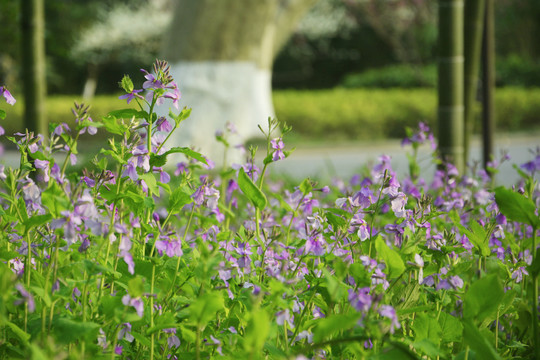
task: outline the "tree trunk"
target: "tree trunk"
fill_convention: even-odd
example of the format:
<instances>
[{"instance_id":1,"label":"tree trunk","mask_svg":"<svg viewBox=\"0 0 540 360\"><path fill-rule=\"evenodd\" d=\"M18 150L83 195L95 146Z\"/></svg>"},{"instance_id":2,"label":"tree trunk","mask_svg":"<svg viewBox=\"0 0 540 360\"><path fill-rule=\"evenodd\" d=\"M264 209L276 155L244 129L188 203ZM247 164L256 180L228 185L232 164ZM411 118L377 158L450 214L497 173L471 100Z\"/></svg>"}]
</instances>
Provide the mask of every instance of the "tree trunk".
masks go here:
<instances>
[{"instance_id":1,"label":"tree trunk","mask_svg":"<svg viewBox=\"0 0 540 360\"><path fill-rule=\"evenodd\" d=\"M493 0L486 0L485 7L485 15L483 44L482 45L483 68L482 104L482 126L483 148L483 163L485 168L487 168L487 163L492 160L493 150L493 136L495 124L494 94L495 90L495 41L494 18L494 5Z\"/></svg>"},{"instance_id":2,"label":"tree trunk","mask_svg":"<svg viewBox=\"0 0 540 360\"><path fill-rule=\"evenodd\" d=\"M464 161L467 161L469 155L470 141L471 136L474 130L474 111L479 78L479 74L482 44L482 38L484 19L485 0L477 0L475 1L465 1L465 8L464 43L464 109L465 113L464 118L464 125L465 129L464 136Z\"/></svg>"},{"instance_id":3,"label":"tree trunk","mask_svg":"<svg viewBox=\"0 0 540 360\"><path fill-rule=\"evenodd\" d=\"M84 86L82 95L83 99L88 100L86 101L93 99L96 91L98 78L98 65L95 63L88 63L88 69L87 78Z\"/></svg>"},{"instance_id":4,"label":"tree trunk","mask_svg":"<svg viewBox=\"0 0 540 360\"><path fill-rule=\"evenodd\" d=\"M22 58L23 72L23 91L25 103L24 121L25 127L29 130L43 135L46 141L48 137L48 125L46 120L45 101L46 88L45 67L44 21L44 5L43 0L26 0L21 2Z\"/></svg>"},{"instance_id":5,"label":"tree trunk","mask_svg":"<svg viewBox=\"0 0 540 360\"><path fill-rule=\"evenodd\" d=\"M261 136L257 126L267 127L267 118L274 116L271 94L271 75L273 61L279 50L291 34L297 23L315 0L178 0L170 30L165 37L162 57L171 64L171 73L177 81L182 94L181 106L192 107L191 119L183 123L175 140L177 145L186 146L193 145L216 162L220 162L223 152L222 146L214 141L214 131L224 129L227 122L233 123L238 131L238 135L230 141L232 145L245 142L249 138ZM235 160L240 160L237 153Z\"/></svg>"},{"instance_id":6,"label":"tree trunk","mask_svg":"<svg viewBox=\"0 0 540 360\"><path fill-rule=\"evenodd\" d=\"M438 77L438 113L439 147L443 160L453 163L461 173L464 169L463 152L464 154L463 143L464 125L463 118L464 114L463 101L463 66L464 62L463 55L463 0L439 0L439 41L438 48L439 54Z\"/></svg>"}]
</instances>

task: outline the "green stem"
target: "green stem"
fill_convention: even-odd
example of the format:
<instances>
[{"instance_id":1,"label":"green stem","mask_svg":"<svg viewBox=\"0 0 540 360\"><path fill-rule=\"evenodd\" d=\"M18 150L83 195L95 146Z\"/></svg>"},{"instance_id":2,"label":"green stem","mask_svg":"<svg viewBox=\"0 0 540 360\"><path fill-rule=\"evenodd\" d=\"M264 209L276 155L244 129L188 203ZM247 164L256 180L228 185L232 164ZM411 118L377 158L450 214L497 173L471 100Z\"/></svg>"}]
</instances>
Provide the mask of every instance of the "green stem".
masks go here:
<instances>
[{"instance_id":1,"label":"green stem","mask_svg":"<svg viewBox=\"0 0 540 360\"><path fill-rule=\"evenodd\" d=\"M538 301L538 272L534 271L532 275L532 303L533 309L532 313L533 337L533 344L535 351L537 359L540 359L540 340L539 336L540 334L539 330L538 311L539 302ZM532 247L531 251L533 258L532 263L534 264L537 259L535 259L536 251L536 238L537 228L533 227L532 243Z\"/></svg>"},{"instance_id":2,"label":"green stem","mask_svg":"<svg viewBox=\"0 0 540 360\"><path fill-rule=\"evenodd\" d=\"M150 327L153 328L154 324L154 295L155 273L155 264L153 264L152 267L152 277L151 281L150 298ZM153 360L154 358L155 335L155 332L154 331L151 335L151 343L150 356L150 360Z\"/></svg>"}]
</instances>

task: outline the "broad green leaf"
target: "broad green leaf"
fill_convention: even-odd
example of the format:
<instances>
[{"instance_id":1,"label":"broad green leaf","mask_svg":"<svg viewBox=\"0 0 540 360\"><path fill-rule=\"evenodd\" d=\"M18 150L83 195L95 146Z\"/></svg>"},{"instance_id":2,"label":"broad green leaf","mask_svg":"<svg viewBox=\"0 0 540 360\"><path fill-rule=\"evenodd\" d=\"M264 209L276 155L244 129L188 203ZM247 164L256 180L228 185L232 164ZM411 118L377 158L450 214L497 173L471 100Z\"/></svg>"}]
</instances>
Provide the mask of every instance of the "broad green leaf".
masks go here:
<instances>
[{"instance_id":1,"label":"broad green leaf","mask_svg":"<svg viewBox=\"0 0 540 360\"><path fill-rule=\"evenodd\" d=\"M463 310L463 315L465 319L475 320L479 323L489 316L495 313L504 296L504 292L501 284L498 278L494 273L493 275L488 275L472 283L464 297Z\"/></svg>"},{"instance_id":2,"label":"broad green leaf","mask_svg":"<svg viewBox=\"0 0 540 360\"><path fill-rule=\"evenodd\" d=\"M6 115L6 112L5 111L0 109L0 119L5 119Z\"/></svg>"},{"instance_id":3,"label":"broad green leaf","mask_svg":"<svg viewBox=\"0 0 540 360\"><path fill-rule=\"evenodd\" d=\"M73 342L82 338L93 339L97 336L100 326L99 324L92 322L88 322L77 321L67 318L58 318L53 321L53 331L56 336L57 340L63 343L69 343Z\"/></svg>"},{"instance_id":4,"label":"broad green leaf","mask_svg":"<svg viewBox=\"0 0 540 360\"><path fill-rule=\"evenodd\" d=\"M246 352L251 354L256 355L260 354L266 340L270 332L270 329L272 325L270 318L266 311L263 309L254 309L251 313L251 315L247 325L244 340L244 345Z\"/></svg>"},{"instance_id":5,"label":"broad green leaf","mask_svg":"<svg viewBox=\"0 0 540 360\"><path fill-rule=\"evenodd\" d=\"M384 348L375 355L369 358L375 360L417 360L420 358L415 354L404 344L396 342L391 342L392 346Z\"/></svg>"},{"instance_id":6,"label":"broad green leaf","mask_svg":"<svg viewBox=\"0 0 540 360\"><path fill-rule=\"evenodd\" d=\"M140 180L144 180L148 188L150 194L153 195L159 195L159 188L154 174L152 173L146 173L139 175Z\"/></svg>"},{"instance_id":7,"label":"broad green leaf","mask_svg":"<svg viewBox=\"0 0 540 360\"><path fill-rule=\"evenodd\" d=\"M492 345L486 337L482 335L478 329L470 319L463 319L462 321L464 330L463 333L463 338L465 343L469 345L471 349L475 351L476 359L483 360L494 360L501 359L499 355Z\"/></svg>"},{"instance_id":8,"label":"broad green leaf","mask_svg":"<svg viewBox=\"0 0 540 360\"><path fill-rule=\"evenodd\" d=\"M116 117L111 115L108 115L102 118L102 122L106 130L110 133L120 135L124 135L128 130L128 126L119 122Z\"/></svg>"},{"instance_id":9,"label":"broad green leaf","mask_svg":"<svg viewBox=\"0 0 540 360\"><path fill-rule=\"evenodd\" d=\"M414 322L413 329L416 335L415 337L415 341L420 341L426 339L430 340L434 344L438 346L441 338L442 331L437 318L431 315L427 315L426 313L417 313Z\"/></svg>"},{"instance_id":10,"label":"broad green leaf","mask_svg":"<svg viewBox=\"0 0 540 360\"><path fill-rule=\"evenodd\" d=\"M147 117L148 113L143 111L139 111L135 109L127 108L125 109L121 109L112 111L108 113L108 116L111 116L118 119L124 118L126 119L130 119L134 117L143 119Z\"/></svg>"},{"instance_id":11,"label":"broad green leaf","mask_svg":"<svg viewBox=\"0 0 540 360\"><path fill-rule=\"evenodd\" d=\"M456 342L460 341L463 337L463 327L459 319L451 315L441 311L439 318L439 324L442 331L442 342Z\"/></svg>"},{"instance_id":12,"label":"broad green leaf","mask_svg":"<svg viewBox=\"0 0 540 360\"><path fill-rule=\"evenodd\" d=\"M189 310L190 319L199 327L205 327L209 321L216 317L216 315L219 311L224 310L224 300L220 292L208 292L201 296L200 296L190 305Z\"/></svg>"},{"instance_id":13,"label":"broad green leaf","mask_svg":"<svg viewBox=\"0 0 540 360\"><path fill-rule=\"evenodd\" d=\"M346 220L339 216L329 211L326 211L325 214L327 220L330 225L332 225L333 229L336 230L346 225L347 224Z\"/></svg>"},{"instance_id":14,"label":"broad green leaf","mask_svg":"<svg viewBox=\"0 0 540 360\"><path fill-rule=\"evenodd\" d=\"M55 218L59 217L61 212L68 209L70 205L70 201L67 197L60 185L55 182L50 182L49 186L46 190L42 192L42 204L48 208L50 212Z\"/></svg>"},{"instance_id":15,"label":"broad green leaf","mask_svg":"<svg viewBox=\"0 0 540 360\"><path fill-rule=\"evenodd\" d=\"M170 312L166 312L156 317L155 324L154 326L149 328L146 332L147 335L151 335L153 333L163 329L172 328L176 328L177 324L175 316Z\"/></svg>"},{"instance_id":16,"label":"broad green leaf","mask_svg":"<svg viewBox=\"0 0 540 360\"><path fill-rule=\"evenodd\" d=\"M38 227L47 223L52 219L52 215L50 214L46 214L42 215L34 215L30 217L24 222L24 226L26 227L26 231L29 231L31 228Z\"/></svg>"},{"instance_id":17,"label":"broad green leaf","mask_svg":"<svg viewBox=\"0 0 540 360\"><path fill-rule=\"evenodd\" d=\"M425 338L424 339L417 341L419 340L416 341L412 344L415 349L418 350L426 355L431 359L435 359L439 356L444 355L444 354L440 349L438 345L438 340L435 344L431 339Z\"/></svg>"},{"instance_id":18,"label":"broad green leaf","mask_svg":"<svg viewBox=\"0 0 540 360\"><path fill-rule=\"evenodd\" d=\"M28 340L29 340L31 336L30 335L15 324L9 321L4 322L24 344L28 344Z\"/></svg>"},{"instance_id":19,"label":"broad green leaf","mask_svg":"<svg viewBox=\"0 0 540 360\"><path fill-rule=\"evenodd\" d=\"M167 161L167 155L175 153L182 153L187 156L195 159L203 164L208 165L207 161L203 155L187 147L174 147L162 154L161 155L151 154L150 161L150 165L153 166L161 167L165 165Z\"/></svg>"},{"instance_id":20,"label":"broad green leaf","mask_svg":"<svg viewBox=\"0 0 540 360\"><path fill-rule=\"evenodd\" d=\"M343 331L344 332L356 326L358 321L362 315L361 313L353 313L351 314L339 314L331 315L318 321L316 326L313 332L314 337L313 339L315 343L321 342L326 339L334 337L337 334Z\"/></svg>"},{"instance_id":21,"label":"broad green leaf","mask_svg":"<svg viewBox=\"0 0 540 360\"><path fill-rule=\"evenodd\" d=\"M405 266L403 261L399 254L394 250L389 247L381 236L377 236L375 240L375 247L379 256L385 263L388 268L388 275L390 279L399 277L405 270Z\"/></svg>"},{"instance_id":22,"label":"broad green leaf","mask_svg":"<svg viewBox=\"0 0 540 360\"><path fill-rule=\"evenodd\" d=\"M243 168L240 168L238 176L238 183L239 187L246 196L254 205L257 209L261 210L266 207L267 201L266 197L262 191L258 188L245 172Z\"/></svg>"},{"instance_id":23,"label":"broad green leaf","mask_svg":"<svg viewBox=\"0 0 540 360\"><path fill-rule=\"evenodd\" d=\"M130 296L134 298L142 296L144 292L144 285L141 277L140 276L136 276L128 281L128 292Z\"/></svg>"},{"instance_id":24,"label":"broad green leaf","mask_svg":"<svg viewBox=\"0 0 540 360\"><path fill-rule=\"evenodd\" d=\"M167 210L172 214L175 214L181 211L181 210L185 205L190 204L192 200L189 188L185 186L180 186L172 192L169 198L169 202Z\"/></svg>"},{"instance_id":25,"label":"broad green leaf","mask_svg":"<svg viewBox=\"0 0 540 360\"><path fill-rule=\"evenodd\" d=\"M312 184L311 180L309 178L305 178L299 186L300 191L305 195L306 195L311 192L313 187Z\"/></svg>"},{"instance_id":26,"label":"broad green leaf","mask_svg":"<svg viewBox=\"0 0 540 360\"><path fill-rule=\"evenodd\" d=\"M177 127L181 122L185 120L190 116L192 109L190 108L185 108L177 115L176 115L171 111L170 110L169 115L172 119L176 120L175 121Z\"/></svg>"},{"instance_id":27,"label":"broad green leaf","mask_svg":"<svg viewBox=\"0 0 540 360\"><path fill-rule=\"evenodd\" d=\"M501 213L505 215L508 219L528 224L538 229L540 226L540 219L535 213L536 207L532 201L533 200L527 198L522 195L502 187L495 188L495 199Z\"/></svg>"},{"instance_id":28,"label":"broad green leaf","mask_svg":"<svg viewBox=\"0 0 540 360\"><path fill-rule=\"evenodd\" d=\"M51 306L51 299L49 293L43 287L39 286L30 286L30 287L35 294L42 299L47 307Z\"/></svg>"},{"instance_id":29,"label":"broad green leaf","mask_svg":"<svg viewBox=\"0 0 540 360\"><path fill-rule=\"evenodd\" d=\"M534 257L534 261L532 263L527 269L531 277L537 276L540 272L540 248L536 248L536 253Z\"/></svg>"}]
</instances>

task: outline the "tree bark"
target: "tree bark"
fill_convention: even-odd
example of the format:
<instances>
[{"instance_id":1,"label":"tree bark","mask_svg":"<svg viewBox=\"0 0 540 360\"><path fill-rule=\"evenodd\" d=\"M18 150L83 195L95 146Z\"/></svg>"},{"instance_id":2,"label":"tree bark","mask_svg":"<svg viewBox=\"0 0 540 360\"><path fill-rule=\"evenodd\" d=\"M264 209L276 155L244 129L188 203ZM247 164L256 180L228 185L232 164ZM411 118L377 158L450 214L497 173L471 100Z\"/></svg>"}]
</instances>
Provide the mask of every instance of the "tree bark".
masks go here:
<instances>
[{"instance_id":1,"label":"tree bark","mask_svg":"<svg viewBox=\"0 0 540 360\"><path fill-rule=\"evenodd\" d=\"M162 57L170 63L172 72L182 92L181 105L193 108L191 119L185 122L175 139L177 146L193 145L216 162L220 162L224 150L213 140L215 131L224 129L226 122L233 122L239 132L231 141L231 145L244 142L250 138L260 136L258 125L266 128L267 118L274 116L271 94L271 75L273 62L277 54L294 30L297 23L316 0L180 0L176 4L171 30L165 36ZM233 156L234 160L239 160L239 155Z\"/></svg>"},{"instance_id":2,"label":"tree bark","mask_svg":"<svg viewBox=\"0 0 540 360\"><path fill-rule=\"evenodd\" d=\"M463 67L464 63L463 54L463 0L439 0L439 41L438 48L439 54L438 77L438 111L439 149L443 160L453 163L461 173L464 169L463 152L464 117L463 98Z\"/></svg>"},{"instance_id":3,"label":"tree bark","mask_svg":"<svg viewBox=\"0 0 540 360\"><path fill-rule=\"evenodd\" d=\"M45 103L46 88L45 67L44 17L44 5L43 0L26 0L21 2L21 19L22 41L21 48L22 52L23 78L23 90L25 107L24 118L25 127L29 130L43 135L45 141L48 137L48 126L46 118Z\"/></svg>"}]
</instances>

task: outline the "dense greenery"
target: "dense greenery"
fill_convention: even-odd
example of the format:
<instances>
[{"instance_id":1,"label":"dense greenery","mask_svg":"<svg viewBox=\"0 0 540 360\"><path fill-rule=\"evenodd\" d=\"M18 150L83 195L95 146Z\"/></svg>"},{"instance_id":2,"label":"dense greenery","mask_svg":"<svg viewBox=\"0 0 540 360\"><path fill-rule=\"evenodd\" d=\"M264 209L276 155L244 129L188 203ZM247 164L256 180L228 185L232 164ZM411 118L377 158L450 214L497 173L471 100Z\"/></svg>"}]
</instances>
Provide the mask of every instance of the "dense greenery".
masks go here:
<instances>
[{"instance_id":1,"label":"dense greenery","mask_svg":"<svg viewBox=\"0 0 540 360\"><path fill-rule=\"evenodd\" d=\"M286 144L287 127L271 119L263 133L266 143L262 164L254 161L256 149L250 147L245 162L211 172L212 161L187 147L166 147L168 137L188 119L191 109L177 109L179 93L165 63L158 63L153 74L146 73L143 89L135 88L129 76L122 79L123 99L140 105L139 109L119 109L93 121L83 105L75 105L73 125L55 124L47 143L31 132L5 137L20 150L20 166L0 168L0 358L19 359L288 359L530 359L540 357L538 280L540 261L538 244L540 189L534 177L540 172L540 153L530 161L515 167L523 179L512 189L492 186L490 177L501 163L493 160L488 171L479 168L460 175L454 166L437 161L436 144L428 126L422 123L404 139L410 165L410 175L398 178L388 156L381 156L376 164L351 178L326 186L308 178L297 184L266 178L274 163L293 155ZM74 171L80 133L106 132L117 137L103 144L91 165L81 173ZM419 177L418 148L429 144L439 168L430 184ZM172 100L174 107L167 118L152 113L155 103ZM164 171L171 154L183 153L188 159L172 165L175 172ZM231 126L215 137L227 151ZM11 105L19 106L6 88L0 86L0 95ZM11 116L1 107L2 123Z\"/></svg>"},{"instance_id":2,"label":"dense greenery","mask_svg":"<svg viewBox=\"0 0 540 360\"><path fill-rule=\"evenodd\" d=\"M354 140L371 139L398 138L405 135L404 126L415 126L420 120L429 123L432 127L436 127L436 93L430 89L347 89L338 88L329 90L302 91L298 90L274 90L274 100L277 117L284 120L293 127L297 136L304 139L326 139L330 134L333 138ZM540 88L521 88L507 87L496 90L496 107L497 131L520 131L537 130L540 123ZM50 96L47 102L48 115L51 122L60 122L73 123L72 113L69 109L75 99L70 96ZM91 102L90 115L97 119L115 109L117 101L115 96L103 96L96 96ZM8 132L23 131L21 118L22 106L13 109L10 115L10 120L4 125Z\"/></svg>"}]
</instances>

